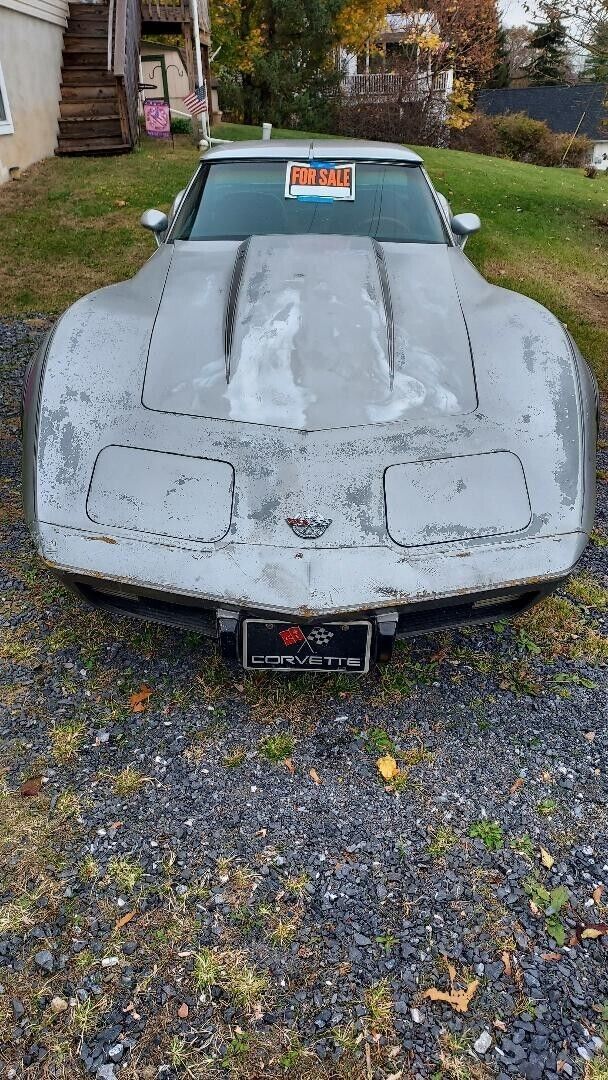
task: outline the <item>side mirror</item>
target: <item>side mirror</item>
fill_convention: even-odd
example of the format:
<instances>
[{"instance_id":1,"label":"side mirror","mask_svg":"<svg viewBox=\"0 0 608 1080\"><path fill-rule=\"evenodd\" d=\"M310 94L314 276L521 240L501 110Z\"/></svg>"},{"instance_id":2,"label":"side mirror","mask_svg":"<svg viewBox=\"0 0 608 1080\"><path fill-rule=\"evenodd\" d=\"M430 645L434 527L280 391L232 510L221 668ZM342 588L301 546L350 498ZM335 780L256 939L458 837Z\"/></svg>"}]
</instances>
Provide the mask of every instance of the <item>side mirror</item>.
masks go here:
<instances>
[{"instance_id":1,"label":"side mirror","mask_svg":"<svg viewBox=\"0 0 608 1080\"><path fill-rule=\"evenodd\" d=\"M142 214L140 220L141 225L154 233L157 245L160 245L162 236L166 231L168 227L168 218L166 214L154 209L149 209Z\"/></svg>"},{"instance_id":2,"label":"side mirror","mask_svg":"<svg viewBox=\"0 0 608 1080\"><path fill-rule=\"evenodd\" d=\"M481 223L478 215L471 213L462 213L451 218L450 226L453 233L456 237L460 247L464 247L468 236L481 229Z\"/></svg>"}]
</instances>

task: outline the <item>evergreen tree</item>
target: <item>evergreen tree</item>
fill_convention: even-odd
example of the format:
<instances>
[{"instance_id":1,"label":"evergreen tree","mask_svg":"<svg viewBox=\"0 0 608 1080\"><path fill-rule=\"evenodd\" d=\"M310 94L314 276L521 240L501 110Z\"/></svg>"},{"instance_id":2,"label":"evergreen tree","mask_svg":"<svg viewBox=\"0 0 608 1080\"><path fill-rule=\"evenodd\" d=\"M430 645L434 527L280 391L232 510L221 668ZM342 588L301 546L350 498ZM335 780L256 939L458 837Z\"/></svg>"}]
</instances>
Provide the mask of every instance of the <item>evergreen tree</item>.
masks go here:
<instances>
[{"instance_id":1,"label":"evergreen tree","mask_svg":"<svg viewBox=\"0 0 608 1080\"><path fill-rule=\"evenodd\" d=\"M499 23L495 38L495 65L485 85L490 88L504 88L510 86L510 63L507 33L501 21Z\"/></svg>"},{"instance_id":2,"label":"evergreen tree","mask_svg":"<svg viewBox=\"0 0 608 1080\"><path fill-rule=\"evenodd\" d=\"M608 21L597 24L593 31L592 37L589 43L589 52L586 59L583 71L583 79L590 82L608 82Z\"/></svg>"},{"instance_id":3,"label":"evergreen tree","mask_svg":"<svg viewBox=\"0 0 608 1080\"><path fill-rule=\"evenodd\" d=\"M547 85L563 83L569 71L566 43L566 31L561 21L559 13L556 9L546 9L545 21L534 23L535 28L531 35L529 45L531 56L526 68L526 73L532 85Z\"/></svg>"}]
</instances>

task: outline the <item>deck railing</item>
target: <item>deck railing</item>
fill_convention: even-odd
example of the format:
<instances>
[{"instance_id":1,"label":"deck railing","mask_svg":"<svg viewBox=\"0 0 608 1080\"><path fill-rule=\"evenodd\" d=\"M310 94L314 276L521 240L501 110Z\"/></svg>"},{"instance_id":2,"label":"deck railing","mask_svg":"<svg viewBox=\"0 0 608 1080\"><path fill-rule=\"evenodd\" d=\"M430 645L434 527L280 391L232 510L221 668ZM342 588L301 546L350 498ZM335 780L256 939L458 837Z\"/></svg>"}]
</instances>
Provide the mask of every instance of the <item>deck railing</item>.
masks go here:
<instances>
[{"instance_id":1,"label":"deck railing","mask_svg":"<svg viewBox=\"0 0 608 1080\"><path fill-rule=\"evenodd\" d=\"M437 73L418 72L411 76L392 73L377 73L346 75L340 80L344 95L362 97L378 100L396 98L410 94L414 100L425 98L430 93L447 97L451 93L453 86L453 70L449 70Z\"/></svg>"}]
</instances>

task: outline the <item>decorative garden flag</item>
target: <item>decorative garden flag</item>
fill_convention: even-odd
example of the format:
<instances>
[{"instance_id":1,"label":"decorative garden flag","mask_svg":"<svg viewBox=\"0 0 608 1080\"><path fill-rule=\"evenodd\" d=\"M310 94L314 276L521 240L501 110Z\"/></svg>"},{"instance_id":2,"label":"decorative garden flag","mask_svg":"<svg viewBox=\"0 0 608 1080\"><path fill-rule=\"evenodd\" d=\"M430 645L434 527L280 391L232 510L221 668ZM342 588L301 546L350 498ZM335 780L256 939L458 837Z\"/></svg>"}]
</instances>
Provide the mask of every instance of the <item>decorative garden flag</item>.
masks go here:
<instances>
[{"instance_id":1,"label":"decorative garden flag","mask_svg":"<svg viewBox=\"0 0 608 1080\"><path fill-rule=\"evenodd\" d=\"M162 99L148 99L144 101L144 113L146 133L151 137L156 138L171 138L171 120L170 107L168 103Z\"/></svg>"}]
</instances>

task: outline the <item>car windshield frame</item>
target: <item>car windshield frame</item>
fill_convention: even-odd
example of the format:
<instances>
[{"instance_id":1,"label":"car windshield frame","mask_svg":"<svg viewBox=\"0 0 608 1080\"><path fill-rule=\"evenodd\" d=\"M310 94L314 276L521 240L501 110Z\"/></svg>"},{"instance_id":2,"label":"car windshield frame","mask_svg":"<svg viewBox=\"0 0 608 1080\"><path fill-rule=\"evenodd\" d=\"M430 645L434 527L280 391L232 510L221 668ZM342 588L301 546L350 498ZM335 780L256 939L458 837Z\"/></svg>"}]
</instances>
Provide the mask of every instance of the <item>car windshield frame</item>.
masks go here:
<instances>
[{"instance_id":1,"label":"car windshield frame","mask_svg":"<svg viewBox=\"0 0 608 1080\"><path fill-rule=\"evenodd\" d=\"M185 193L165 238L165 243L173 243L177 240L185 242L211 242L218 241L241 242L250 236L273 235L306 235L367 237L382 243L417 244L433 246L453 246L454 241L450 234L441 205L422 165L417 162L387 160L366 157L362 158L352 154L348 159L359 171L361 166L405 170L417 170L417 175L420 179L420 190L428 200L429 212L436 218L437 228L435 238L406 238L398 236L377 236L368 229L359 231L351 229L320 229L310 228L293 230L279 228L256 231L240 231L207 236L192 236L206 187L213 170L227 165L241 167L265 165L274 165L285 171L290 158L272 158L263 156L242 158L221 158L211 161L202 161ZM315 207L306 208L314 211Z\"/></svg>"}]
</instances>

